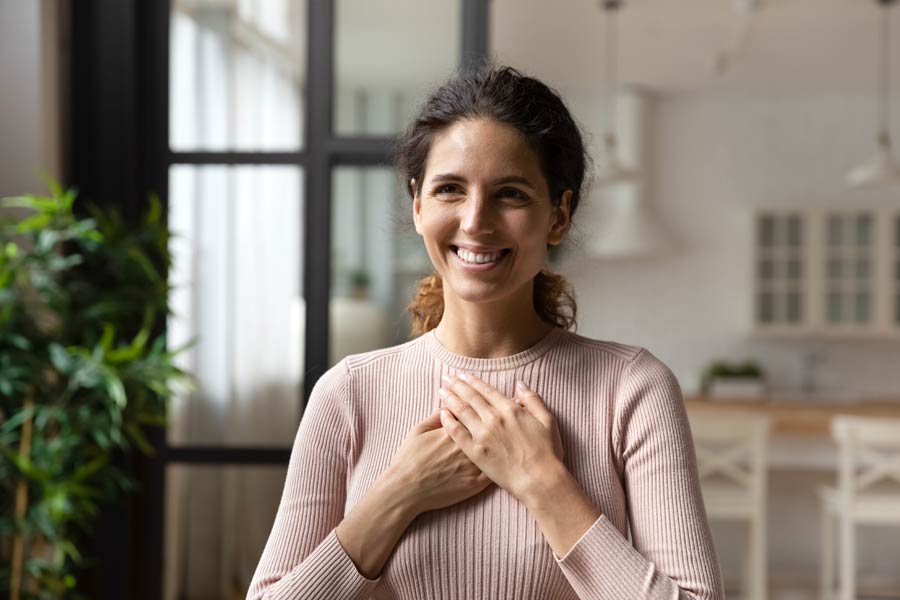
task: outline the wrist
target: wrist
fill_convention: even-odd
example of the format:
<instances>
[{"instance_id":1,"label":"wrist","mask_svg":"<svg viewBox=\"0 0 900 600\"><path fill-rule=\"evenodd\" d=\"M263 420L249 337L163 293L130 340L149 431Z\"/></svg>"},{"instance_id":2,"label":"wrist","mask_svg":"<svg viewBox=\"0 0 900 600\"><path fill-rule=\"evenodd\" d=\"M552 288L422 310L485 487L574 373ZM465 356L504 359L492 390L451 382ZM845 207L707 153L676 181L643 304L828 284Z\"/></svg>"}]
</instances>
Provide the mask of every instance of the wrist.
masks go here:
<instances>
[{"instance_id":1,"label":"wrist","mask_svg":"<svg viewBox=\"0 0 900 600\"><path fill-rule=\"evenodd\" d=\"M409 480L401 473L389 467L378 477L373 484L380 499L396 513L411 522L421 513L417 507L415 492Z\"/></svg>"},{"instance_id":2,"label":"wrist","mask_svg":"<svg viewBox=\"0 0 900 600\"><path fill-rule=\"evenodd\" d=\"M572 474L560 462L561 466L543 476L543 483L534 486L525 503L552 549L556 557L565 557L571 549L592 525L602 514L596 507Z\"/></svg>"},{"instance_id":3,"label":"wrist","mask_svg":"<svg viewBox=\"0 0 900 600\"><path fill-rule=\"evenodd\" d=\"M562 461L556 460L543 467L536 469L530 479L523 487L523 492L517 495L520 501L532 512L536 512L554 504L561 490L576 482Z\"/></svg>"}]
</instances>

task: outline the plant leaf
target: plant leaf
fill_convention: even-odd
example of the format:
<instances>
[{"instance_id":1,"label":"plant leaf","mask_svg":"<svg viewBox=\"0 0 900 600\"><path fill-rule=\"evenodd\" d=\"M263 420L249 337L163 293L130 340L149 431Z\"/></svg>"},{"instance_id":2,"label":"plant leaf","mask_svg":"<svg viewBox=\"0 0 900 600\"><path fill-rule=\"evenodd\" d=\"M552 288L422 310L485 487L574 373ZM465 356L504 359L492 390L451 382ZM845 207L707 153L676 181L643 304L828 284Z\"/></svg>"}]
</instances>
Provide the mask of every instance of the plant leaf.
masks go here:
<instances>
[{"instance_id":1,"label":"plant leaf","mask_svg":"<svg viewBox=\"0 0 900 600\"><path fill-rule=\"evenodd\" d=\"M25 219L21 221L17 224L17 230L21 233L27 233L33 231L41 230L49 225L52 219L51 215L45 213L41 213Z\"/></svg>"},{"instance_id":2,"label":"plant leaf","mask_svg":"<svg viewBox=\"0 0 900 600\"><path fill-rule=\"evenodd\" d=\"M149 442L143 432L138 425L132 422L128 422L125 427L130 438L143 453L147 455L155 455L155 450Z\"/></svg>"},{"instance_id":3,"label":"plant leaf","mask_svg":"<svg viewBox=\"0 0 900 600\"><path fill-rule=\"evenodd\" d=\"M49 345L49 351L51 362L55 368L62 373L69 374L72 367L72 358L66 349L59 344L54 342Z\"/></svg>"}]
</instances>

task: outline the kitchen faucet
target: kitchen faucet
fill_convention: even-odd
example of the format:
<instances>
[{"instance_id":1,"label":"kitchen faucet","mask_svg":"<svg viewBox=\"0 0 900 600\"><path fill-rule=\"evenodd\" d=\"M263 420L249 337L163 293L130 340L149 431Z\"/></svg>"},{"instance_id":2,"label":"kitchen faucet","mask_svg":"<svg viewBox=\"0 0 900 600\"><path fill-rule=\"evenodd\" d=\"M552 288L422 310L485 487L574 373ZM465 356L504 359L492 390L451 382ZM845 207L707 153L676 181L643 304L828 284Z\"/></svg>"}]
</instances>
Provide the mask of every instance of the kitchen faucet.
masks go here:
<instances>
[{"instance_id":1,"label":"kitchen faucet","mask_svg":"<svg viewBox=\"0 0 900 600\"><path fill-rule=\"evenodd\" d=\"M827 361L827 356L824 351L817 351L813 350L805 354L803 359L804 367L803 380L801 386L801 390L805 393L812 394L818 391L818 387L816 384L815 370L816 366L822 364Z\"/></svg>"}]
</instances>

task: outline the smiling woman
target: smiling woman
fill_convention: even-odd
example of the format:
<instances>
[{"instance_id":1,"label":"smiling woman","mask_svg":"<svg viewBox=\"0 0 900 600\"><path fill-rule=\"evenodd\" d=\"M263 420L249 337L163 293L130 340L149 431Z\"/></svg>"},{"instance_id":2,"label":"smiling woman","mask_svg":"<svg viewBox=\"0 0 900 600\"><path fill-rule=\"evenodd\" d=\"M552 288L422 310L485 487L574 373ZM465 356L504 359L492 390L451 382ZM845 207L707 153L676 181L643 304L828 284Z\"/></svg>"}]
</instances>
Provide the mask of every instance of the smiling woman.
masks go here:
<instances>
[{"instance_id":1,"label":"smiling woman","mask_svg":"<svg viewBox=\"0 0 900 600\"><path fill-rule=\"evenodd\" d=\"M670 369L644 348L575 334L575 303L565 279L544 269L548 248L563 242L580 199L588 162L579 130L560 97L545 85L512 69L488 66L456 76L428 97L397 145L397 163L411 196L413 222L434 267L411 304L414 339L396 346L348 356L325 373L314 388L294 444L281 504L247 598L435 599L540 598L684 598L715 600L723 599L722 580L701 495L691 434L679 384Z\"/></svg>"},{"instance_id":2,"label":"smiling woman","mask_svg":"<svg viewBox=\"0 0 900 600\"><path fill-rule=\"evenodd\" d=\"M413 332L415 336L436 327L457 330L450 319L443 319L446 303L456 303L461 295L478 294L480 307L466 318L472 329L495 328L503 321L531 320L531 328L545 331L548 323L568 329L575 325L576 304L564 278L542 269L548 247L561 243L577 207L590 161L577 126L560 98L537 80L518 76L510 69L465 72L442 87L425 104L396 145L396 161L412 198L416 231L422 236L436 272L420 282L419 290L409 309L413 316ZM489 272L492 276L469 277L465 274Z\"/></svg>"}]
</instances>

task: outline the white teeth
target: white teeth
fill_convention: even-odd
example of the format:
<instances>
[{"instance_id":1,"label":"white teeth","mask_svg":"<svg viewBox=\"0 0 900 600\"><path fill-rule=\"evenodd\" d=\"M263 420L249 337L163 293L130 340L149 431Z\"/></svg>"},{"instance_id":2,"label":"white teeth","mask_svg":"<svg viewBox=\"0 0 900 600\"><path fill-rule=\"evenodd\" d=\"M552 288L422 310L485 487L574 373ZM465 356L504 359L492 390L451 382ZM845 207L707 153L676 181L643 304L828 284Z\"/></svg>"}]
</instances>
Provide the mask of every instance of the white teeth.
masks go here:
<instances>
[{"instance_id":1,"label":"white teeth","mask_svg":"<svg viewBox=\"0 0 900 600\"><path fill-rule=\"evenodd\" d=\"M457 255L466 262L479 264L484 263L491 262L497 259L502 255L502 251L484 254L470 252L462 248L457 248Z\"/></svg>"}]
</instances>

